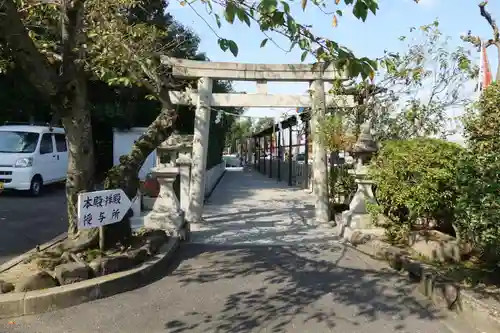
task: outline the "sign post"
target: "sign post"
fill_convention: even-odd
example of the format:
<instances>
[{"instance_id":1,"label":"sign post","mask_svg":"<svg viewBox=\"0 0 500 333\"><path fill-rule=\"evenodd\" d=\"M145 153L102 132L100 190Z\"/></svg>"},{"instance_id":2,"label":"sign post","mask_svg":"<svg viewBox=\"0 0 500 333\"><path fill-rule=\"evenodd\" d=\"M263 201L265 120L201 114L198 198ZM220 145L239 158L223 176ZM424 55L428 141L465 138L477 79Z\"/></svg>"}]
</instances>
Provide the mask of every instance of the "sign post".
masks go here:
<instances>
[{"instance_id":1,"label":"sign post","mask_svg":"<svg viewBox=\"0 0 500 333\"><path fill-rule=\"evenodd\" d=\"M80 193L78 196L78 228L80 229L99 228L99 241L100 249L104 251L104 234L103 226L110 224L116 223L121 221L130 208L132 204L122 189L114 189L112 190L108 190Z\"/></svg>"}]
</instances>

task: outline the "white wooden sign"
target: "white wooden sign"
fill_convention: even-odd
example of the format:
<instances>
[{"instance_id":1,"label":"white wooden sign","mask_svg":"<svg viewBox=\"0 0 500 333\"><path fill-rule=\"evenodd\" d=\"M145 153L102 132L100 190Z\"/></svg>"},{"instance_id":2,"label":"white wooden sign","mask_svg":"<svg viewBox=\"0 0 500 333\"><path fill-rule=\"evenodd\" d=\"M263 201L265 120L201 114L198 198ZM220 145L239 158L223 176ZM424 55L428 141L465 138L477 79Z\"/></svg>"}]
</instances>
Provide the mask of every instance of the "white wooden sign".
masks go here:
<instances>
[{"instance_id":1,"label":"white wooden sign","mask_svg":"<svg viewBox=\"0 0 500 333\"><path fill-rule=\"evenodd\" d=\"M120 222L131 207L131 202L121 188L120 189L108 190L80 193L78 197L78 228L83 229L93 228L103 226L109 224Z\"/></svg>"}]
</instances>

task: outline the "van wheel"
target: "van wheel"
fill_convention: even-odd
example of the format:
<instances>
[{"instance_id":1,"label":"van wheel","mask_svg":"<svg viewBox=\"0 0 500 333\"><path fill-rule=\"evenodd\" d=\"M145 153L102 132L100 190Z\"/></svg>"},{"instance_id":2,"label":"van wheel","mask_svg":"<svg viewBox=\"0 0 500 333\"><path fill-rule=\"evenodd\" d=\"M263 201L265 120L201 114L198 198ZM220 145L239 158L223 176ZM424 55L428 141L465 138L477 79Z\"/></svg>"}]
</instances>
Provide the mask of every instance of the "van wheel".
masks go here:
<instances>
[{"instance_id":1,"label":"van wheel","mask_svg":"<svg viewBox=\"0 0 500 333\"><path fill-rule=\"evenodd\" d=\"M31 196L35 197L40 196L41 192L42 192L43 182L41 178L42 177L36 176L32 179L29 192Z\"/></svg>"}]
</instances>

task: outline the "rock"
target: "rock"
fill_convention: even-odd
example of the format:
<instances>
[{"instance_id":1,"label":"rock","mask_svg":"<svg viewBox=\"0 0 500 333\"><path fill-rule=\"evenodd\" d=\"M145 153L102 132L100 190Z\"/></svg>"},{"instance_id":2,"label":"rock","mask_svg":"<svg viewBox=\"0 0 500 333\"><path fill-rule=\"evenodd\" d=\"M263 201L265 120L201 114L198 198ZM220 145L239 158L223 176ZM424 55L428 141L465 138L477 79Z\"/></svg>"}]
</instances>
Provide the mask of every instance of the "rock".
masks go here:
<instances>
[{"instance_id":1,"label":"rock","mask_svg":"<svg viewBox=\"0 0 500 333\"><path fill-rule=\"evenodd\" d=\"M389 266L397 271L401 271L403 268L403 256L401 252L391 248L388 248L385 256L387 261L389 264Z\"/></svg>"},{"instance_id":2,"label":"rock","mask_svg":"<svg viewBox=\"0 0 500 333\"><path fill-rule=\"evenodd\" d=\"M137 265L142 263L148 259L150 255L150 248L148 247L143 246L143 247L129 251L126 255L128 257L133 260L134 264Z\"/></svg>"},{"instance_id":3,"label":"rock","mask_svg":"<svg viewBox=\"0 0 500 333\"><path fill-rule=\"evenodd\" d=\"M14 290L15 288L13 284L8 282L6 282L2 280L0 280L0 292L3 293L8 293Z\"/></svg>"},{"instance_id":4,"label":"rock","mask_svg":"<svg viewBox=\"0 0 500 333\"><path fill-rule=\"evenodd\" d=\"M63 263L68 263L72 262L71 253L67 251L63 252L61 256L61 261L62 259Z\"/></svg>"},{"instance_id":5,"label":"rock","mask_svg":"<svg viewBox=\"0 0 500 333\"><path fill-rule=\"evenodd\" d=\"M153 255L157 253L160 248L168 239L168 235L162 230L152 230L152 231L145 235L145 248L148 248L150 252L149 255Z\"/></svg>"},{"instance_id":6,"label":"rock","mask_svg":"<svg viewBox=\"0 0 500 333\"><path fill-rule=\"evenodd\" d=\"M127 270L133 268L135 265L134 259L129 257L126 255L120 255L122 256L106 257L98 258L91 262L89 266L91 267L97 277L98 276L105 275L113 273Z\"/></svg>"},{"instance_id":7,"label":"rock","mask_svg":"<svg viewBox=\"0 0 500 333\"><path fill-rule=\"evenodd\" d=\"M57 280L53 278L50 274L44 271L40 271L35 274L24 278L17 284L15 288L15 292L23 292L37 290L46 289L58 286Z\"/></svg>"},{"instance_id":8,"label":"rock","mask_svg":"<svg viewBox=\"0 0 500 333\"><path fill-rule=\"evenodd\" d=\"M92 269L88 266L84 264L80 263L72 262L73 263L68 263L57 266L54 271L55 276L58 281L60 285L65 285L82 281L86 280L92 277L93 273Z\"/></svg>"},{"instance_id":9,"label":"rock","mask_svg":"<svg viewBox=\"0 0 500 333\"><path fill-rule=\"evenodd\" d=\"M457 243L451 242L447 242L431 240L426 241L419 241L414 243L411 247L413 250L426 257L432 260L436 260L442 262L454 261L455 262L460 262L461 257L460 252L460 248Z\"/></svg>"},{"instance_id":10,"label":"rock","mask_svg":"<svg viewBox=\"0 0 500 333\"><path fill-rule=\"evenodd\" d=\"M351 235L349 239L349 242L353 245L357 245L364 244L370 240L370 235L364 234L362 232L358 231L354 231Z\"/></svg>"},{"instance_id":11,"label":"rock","mask_svg":"<svg viewBox=\"0 0 500 333\"><path fill-rule=\"evenodd\" d=\"M459 241L459 245L461 256L470 256L472 253L474 249L472 245L470 243L460 242Z\"/></svg>"},{"instance_id":12,"label":"rock","mask_svg":"<svg viewBox=\"0 0 500 333\"><path fill-rule=\"evenodd\" d=\"M40 269L49 270L53 270L56 266L61 264L62 262L63 261L59 258L55 258L43 257L42 258L38 258L34 260L35 265Z\"/></svg>"},{"instance_id":13,"label":"rock","mask_svg":"<svg viewBox=\"0 0 500 333\"><path fill-rule=\"evenodd\" d=\"M412 249L421 255L426 257L432 260L436 260L440 262L460 262L463 252L462 245L452 237L435 231L431 231L423 233L425 232L414 233L411 236L409 243Z\"/></svg>"},{"instance_id":14,"label":"rock","mask_svg":"<svg viewBox=\"0 0 500 333\"><path fill-rule=\"evenodd\" d=\"M102 262L101 263L101 258L96 258L98 259L95 259L88 264L88 266L92 269L93 273L94 276L97 277L102 275L102 270L101 266Z\"/></svg>"},{"instance_id":15,"label":"rock","mask_svg":"<svg viewBox=\"0 0 500 333\"><path fill-rule=\"evenodd\" d=\"M449 307L455 303L458 299L459 293L458 287L454 284L446 283L443 289L443 295L447 302Z\"/></svg>"}]
</instances>

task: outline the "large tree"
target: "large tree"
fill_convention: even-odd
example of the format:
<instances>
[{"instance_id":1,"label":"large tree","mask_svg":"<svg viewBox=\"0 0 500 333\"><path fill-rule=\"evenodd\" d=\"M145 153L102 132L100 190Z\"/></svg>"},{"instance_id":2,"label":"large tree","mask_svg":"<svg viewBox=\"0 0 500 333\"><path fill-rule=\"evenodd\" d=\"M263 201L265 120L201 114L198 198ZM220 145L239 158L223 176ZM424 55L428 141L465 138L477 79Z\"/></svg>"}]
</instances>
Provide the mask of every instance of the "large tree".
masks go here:
<instances>
[{"instance_id":1,"label":"large tree","mask_svg":"<svg viewBox=\"0 0 500 333\"><path fill-rule=\"evenodd\" d=\"M238 150L237 143L243 144L246 139L252 134L252 123L251 118L245 117L239 119L234 119L231 126L229 131L226 134L226 147L230 147L231 151L234 152Z\"/></svg>"}]
</instances>

